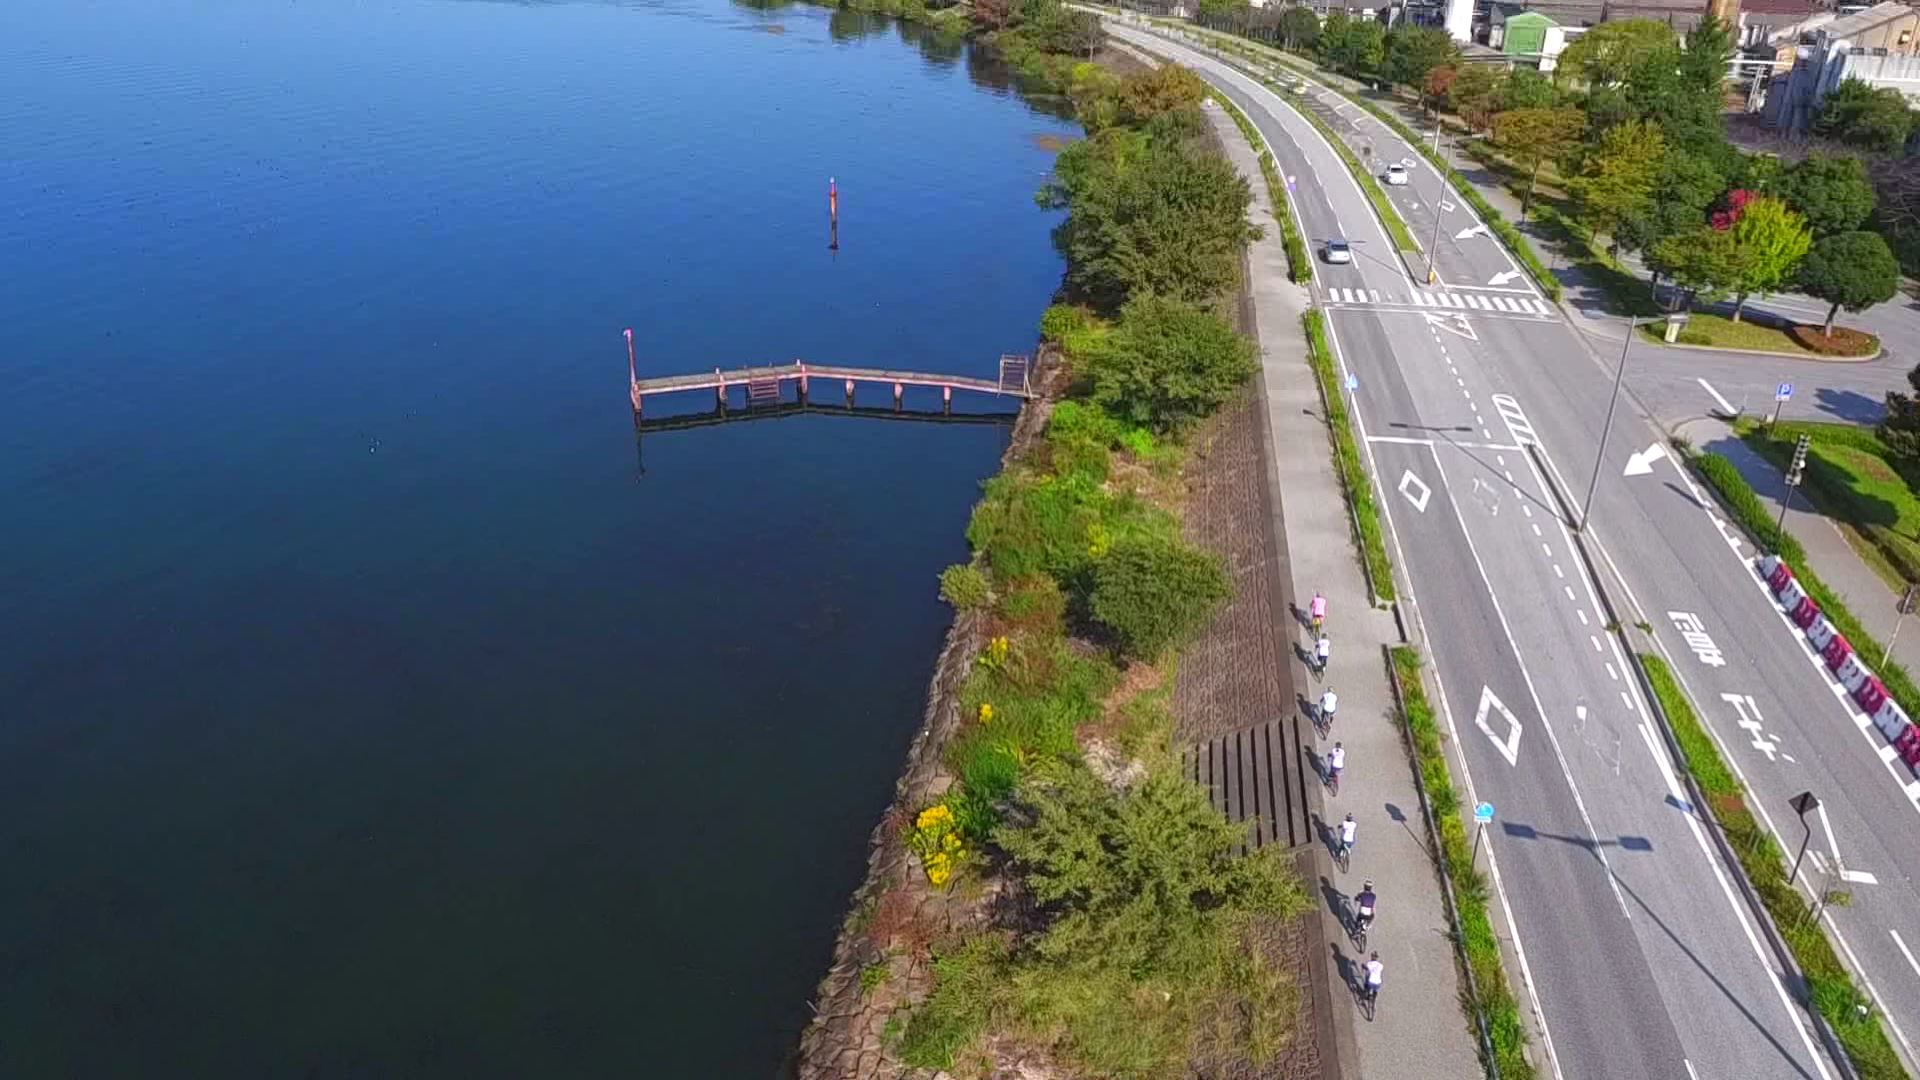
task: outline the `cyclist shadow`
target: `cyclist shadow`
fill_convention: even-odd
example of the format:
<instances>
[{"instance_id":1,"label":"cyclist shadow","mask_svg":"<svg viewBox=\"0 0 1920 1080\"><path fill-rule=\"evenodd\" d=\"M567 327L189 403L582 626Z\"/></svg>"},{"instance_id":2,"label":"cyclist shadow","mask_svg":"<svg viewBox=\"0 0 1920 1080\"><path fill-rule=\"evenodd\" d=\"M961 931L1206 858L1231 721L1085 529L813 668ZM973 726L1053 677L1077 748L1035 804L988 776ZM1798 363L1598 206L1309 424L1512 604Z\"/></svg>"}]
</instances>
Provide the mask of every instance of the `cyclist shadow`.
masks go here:
<instances>
[{"instance_id":1,"label":"cyclist shadow","mask_svg":"<svg viewBox=\"0 0 1920 1080\"><path fill-rule=\"evenodd\" d=\"M1328 877L1322 875L1319 879L1320 891L1329 912L1336 916L1343 928L1350 933L1352 928L1351 910L1348 896L1337 888Z\"/></svg>"},{"instance_id":2,"label":"cyclist shadow","mask_svg":"<svg viewBox=\"0 0 1920 1080\"><path fill-rule=\"evenodd\" d=\"M1329 944L1338 976L1351 994L1357 998L1361 995L1362 982L1361 969L1357 957L1350 957L1340 943L1334 942Z\"/></svg>"},{"instance_id":3,"label":"cyclist shadow","mask_svg":"<svg viewBox=\"0 0 1920 1080\"><path fill-rule=\"evenodd\" d=\"M1289 602L1290 613L1294 619L1302 628L1311 630L1312 626L1311 612L1300 607L1297 603Z\"/></svg>"},{"instance_id":4,"label":"cyclist shadow","mask_svg":"<svg viewBox=\"0 0 1920 1080\"><path fill-rule=\"evenodd\" d=\"M1302 751L1315 776L1324 784L1329 781L1326 760L1312 745L1302 746Z\"/></svg>"},{"instance_id":5,"label":"cyclist shadow","mask_svg":"<svg viewBox=\"0 0 1920 1080\"><path fill-rule=\"evenodd\" d=\"M1330 856L1337 860L1339 853L1338 836L1336 832L1319 813L1315 812L1312 816L1313 826L1320 842L1326 849Z\"/></svg>"}]
</instances>

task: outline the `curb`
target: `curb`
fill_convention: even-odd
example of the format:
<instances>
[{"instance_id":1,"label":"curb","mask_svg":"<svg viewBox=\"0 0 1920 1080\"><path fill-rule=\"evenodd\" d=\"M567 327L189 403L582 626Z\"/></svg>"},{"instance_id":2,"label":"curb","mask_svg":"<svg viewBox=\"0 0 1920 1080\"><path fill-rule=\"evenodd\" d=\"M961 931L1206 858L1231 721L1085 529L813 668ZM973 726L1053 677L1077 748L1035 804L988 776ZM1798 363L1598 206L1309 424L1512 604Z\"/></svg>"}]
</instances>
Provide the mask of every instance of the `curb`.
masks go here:
<instances>
[{"instance_id":1,"label":"curb","mask_svg":"<svg viewBox=\"0 0 1920 1080\"><path fill-rule=\"evenodd\" d=\"M1884 344L1870 355L1857 357L1826 356L1804 352L1790 352L1771 350L1683 344L1675 342L1641 340L1643 344L1652 345L1663 348L1722 353L1786 358L1804 362L1827 364L1844 364L1865 363L1880 359L1885 355Z\"/></svg>"}]
</instances>

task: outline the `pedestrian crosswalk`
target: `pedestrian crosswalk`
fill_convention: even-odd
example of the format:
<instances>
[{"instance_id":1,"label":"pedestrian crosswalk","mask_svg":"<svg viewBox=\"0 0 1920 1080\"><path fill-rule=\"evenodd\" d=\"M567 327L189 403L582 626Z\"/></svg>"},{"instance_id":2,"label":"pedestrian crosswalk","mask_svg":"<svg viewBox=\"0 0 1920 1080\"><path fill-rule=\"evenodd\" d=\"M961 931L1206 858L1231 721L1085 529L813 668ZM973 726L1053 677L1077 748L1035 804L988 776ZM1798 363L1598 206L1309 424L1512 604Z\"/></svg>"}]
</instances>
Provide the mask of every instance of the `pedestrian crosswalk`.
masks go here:
<instances>
[{"instance_id":1,"label":"pedestrian crosswalk","mask_svg":"<svg viewBox=\"0 0 1920 1080\"><path fill-rule=\"evenodd\" d=\"M1323 289L1326 302L1341 304L1374 304L1399 305L1446 310L1545 316L1553 314L1552 306L1537 298L1491 294L1412 290L1403 295L1394 290L1362 289L1330 286Z\"/></svg>"}]
</instances>

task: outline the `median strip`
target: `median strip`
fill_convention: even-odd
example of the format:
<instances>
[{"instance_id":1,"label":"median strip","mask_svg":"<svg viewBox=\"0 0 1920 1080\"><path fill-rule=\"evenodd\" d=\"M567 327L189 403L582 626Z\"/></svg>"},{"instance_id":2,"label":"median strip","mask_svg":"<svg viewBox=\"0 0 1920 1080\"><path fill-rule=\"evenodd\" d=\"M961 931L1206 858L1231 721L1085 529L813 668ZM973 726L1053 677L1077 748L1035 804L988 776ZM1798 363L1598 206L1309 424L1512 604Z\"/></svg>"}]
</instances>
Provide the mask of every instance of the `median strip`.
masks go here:
<instances>
[{"instance_id":1,"label":"median strip","mask_svg":"<svg viewBox=\"0 0 1920 1080\"><path fill-rule=\"evenodd\" d=\"M1524 1019L1506 976L1488 904L1488 881L1472 864L1473 852L1462 817L1462 807L1447 767L1440 729L1433 708L1426 696L1420 672L1422 661L1416 649L1405 645L1391 650L1393 680L1408 738L1414 753L1430 833L1437 835L1436 851L1445 891L1452 905L1457 955L1468 985L1464 1004L1474 1018L1482 1039L1482 1054L1499 1080L1529 1080L1537 1074L1526 1053L1527 1039Z\"/></svg>"},{"instance_id":2,"label":"median strip","mask_svg":"<svg viewBox=\"0 0 1920 1080\"><path fill-rule=\"evenodd\" d=\"M1387 555L1376 502L1353 432L1338 373L1326 339L1322 312L1313 309L1302 316L1309 344L1309 361L1318 379L1335 451L1334 459L1348 499L1356 541L1375 601L1388 604L1396 598L1391 563Z\"/></svg>"},{"instance_id":3,"label":"median strip","mask_svg":"<svg viewBox=\"0 0 1920 1080\"><path fill-rule=\"evenodd\" d=\"M1311 278L1311 270L1306 247L1292 215L1285 188L1272 155L1263 137L1243 111L1216 89L1210 95L1233 120L1256 154L1269 193L1271 212L1280 230L1289 267L1289 280L1296 283L1305 283Z\"/></svg>"}]
</instances>

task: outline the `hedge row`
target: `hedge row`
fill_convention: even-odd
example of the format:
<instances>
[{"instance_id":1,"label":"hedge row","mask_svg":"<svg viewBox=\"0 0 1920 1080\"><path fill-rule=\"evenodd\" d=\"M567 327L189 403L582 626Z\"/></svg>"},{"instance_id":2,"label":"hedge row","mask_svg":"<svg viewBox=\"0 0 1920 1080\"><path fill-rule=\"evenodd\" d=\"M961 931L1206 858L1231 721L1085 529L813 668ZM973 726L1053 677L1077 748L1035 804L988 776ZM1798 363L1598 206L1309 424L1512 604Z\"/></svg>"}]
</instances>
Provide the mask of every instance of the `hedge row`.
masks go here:
<instances>
[{"instance_id":1,"label":"hedge row","mask_svg":"<svg viewBox=\"0 0 1920 1080\"><path fill-rule=\"evenodd\" d=\"M1834 1032L1861 1080L1895 1080L1907 1075L1864 995L1841 962L1814 917L1814 910L1792 886L1784 853L1746 805L1743 789L1687 700L1671 670L1659 656L1644 652L1636 656L1681 751L1681 763L1692 775L1740 863L1806 977L1810 1000Z\"/></svg>"},{"instance_id":2,"label":"hedge row","mask_svg":"<svg viewBox=\"0 0 1920 1080\"><path fill-rule=\"evenodd\" d=\"M1356 538L1375 597L1382 602L1391 602L1396 596L1390 560L1387 555L1377 504L1353 433L1340 379L1326 339L1322 313L1316 309L1302 315L1309 344L1309 361L1319 381L1335 448L1335 461L1351 507Z\"/></svg>"},{"instance_id":3,"label":"hedge row","mask_svg":"<svg viewBox=\"0 0 1920 1080\"><path fill-rule=\"evenodd\" d=\"M1211 96L1233 119L1250 145L1258 154L1259 165L1269 192L1272 214L1280 230L1289 268L1289 279L1296 283L1305 283L1311 278L1311 270L1308 252L1291 212L1284 183L1263 138L1251 121L1241 110L1221 93L1214 91Z\"/></svg>"},{"instance_id":4,"label":"hedge row","mask_svg":"<svg viewBox=\"0 0 1920 1080\"><path fill-rule=\"evenodd\" d=\"M1467 1006L1478 1014L1485 1040L1482 1051L1492 1053L1495 1074L1503 1080L1525 1080L1537 1075L1525 1052L1527 1037L1521 1011L1506 977L1488 903L1488 882L1472 863L1474 853L1462 817L1462 807L1446 764L1440 728L1420 677L1421 658L1414 648L1403 646L1392 649L1393 670L1409 739L1438 840L1440 868L1450 884L1456 911L1459 956L1468 974Z\"/></svg>"}]
</instances>

